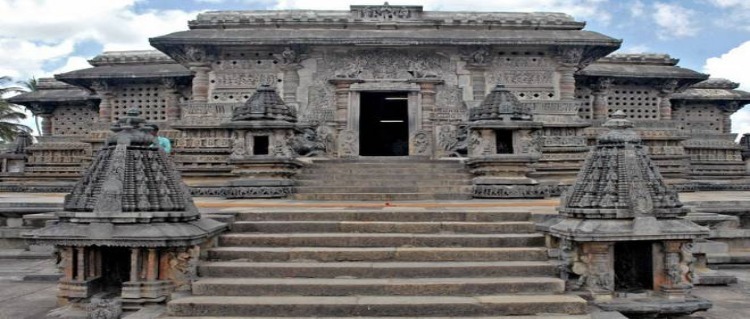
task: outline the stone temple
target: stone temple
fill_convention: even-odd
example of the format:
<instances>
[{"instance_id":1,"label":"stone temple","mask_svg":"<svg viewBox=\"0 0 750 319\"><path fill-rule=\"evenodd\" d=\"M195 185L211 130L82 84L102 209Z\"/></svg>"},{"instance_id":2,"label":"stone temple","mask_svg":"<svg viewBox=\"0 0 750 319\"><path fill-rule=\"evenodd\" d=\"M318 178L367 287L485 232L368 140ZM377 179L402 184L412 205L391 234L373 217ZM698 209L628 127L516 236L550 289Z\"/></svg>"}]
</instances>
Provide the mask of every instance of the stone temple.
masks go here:
<instances>
[{"instance_id":1,"label":"stone temple","mask_svg":"<svg viewBox=\"0 0 750 319\"><path fill-rule=\"evenodd\" d=\"M747 171L731 128L730 116L750 101L750 94L736 89L738 84L677 66L678 60L665 54L614 54L622 41L584 29L584 23L559 13L429 12L418 6L386 6L351 6L350 11L230 11L202 13L188 24L191 29L149 39L155 51L106 52L90 60L92 67L56 75L54 79L42 79L39 91L11 98L42 118L42 137L26 150L26 161L2 172L0 187L5 190L42 191L68 191L109 135L108 127L132 108L140 109L145 119L157 124L174 145L173 160L195 195L251 198L295 196L300 199L328 199L531 198L557 195L571 183L608 116L621 110L640 133L649 154L669 183L679 190L726 190L749 189ZM453 158L459 173L445 176L457 183L426 189L402 187L354 188L332 182L323 188L306 182L326 174L346 171L352 162L426 161ZM263 86L276 91L279 110L268 109L270 117L257 116L258 124L232 125L233 115ZM247 180L277 170L257 183Z\"/></svg>"}]
</instances>

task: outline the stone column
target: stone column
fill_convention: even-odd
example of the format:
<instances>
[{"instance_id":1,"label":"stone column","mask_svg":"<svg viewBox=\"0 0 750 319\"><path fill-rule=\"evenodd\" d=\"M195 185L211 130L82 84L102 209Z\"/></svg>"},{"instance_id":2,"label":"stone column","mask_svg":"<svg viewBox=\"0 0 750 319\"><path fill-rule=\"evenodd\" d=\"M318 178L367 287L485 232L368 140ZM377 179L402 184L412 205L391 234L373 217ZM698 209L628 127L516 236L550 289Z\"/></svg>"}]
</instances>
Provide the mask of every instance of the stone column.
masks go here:
<instances>
[{"instance_id":1,"label":"stone column","mask_svg":"<svg viewBox=\"0 0 750 319\"><path fill-rule=\"evenodd\" d=\"M71 247L65 247L60 250L62 259L64 263L64 278L66 281L70 281L74 279L75 273L74 273L76 261L75 258L75 248Z\"/></svg>"},{"instance_id":2,"label":"stone column","mask_svg":"<svg viewBox=\"0 0 750 319\"><path fill-rule=\"evenodd\" d=\"M98 94L100 98L99 109L99 122L106 123L110 123L112 120L112 100L114 97L114 95L106 81L100 81L92 83L91 88Z\"/></svg>"},{"instance_id":3,"label":"stone column","mask_svg":"<svg viewBox=\"0 0 750 319\"><path fill-rule=\"evenodd\" d=\"M158 266L159 268L157 250L154 248L148 248L147 262L146 281L156 281L158 274Z\"/></svg>"},{"instance_id":4,"label":"stone column","mask_svg":"<svg viewBox=\"0 0 750 319\"><path fill-rule=\"evenodd\" d=\"M576 72L577 68L573 66L561 66L557 69L560 73L559 89L560 93L560 100L573 100L575 97L575 82L574 73Z\"/></svg>"},{"instance_id":5,"label":"stone column","mask_svg":"<svg viewBox=\"0 0 750 319\"><path fill-rule=\"evenodd\" d=\"M356 83L361 81L354 79L333 79L328 81L336 86L335 93L335 102L336 110L335 121L338 127L338 131L346 130L349 114L348 115L349 102L350 88L351 84Z\"/></svg>"},{"instance_id":6,"label":"stone column","mask_svg":"<svg viewBox=\"0 0 750 319\"><path fill-rule=\"evenodd\" d=\"M612 255L613 244L607 242L591 242L587 243L583 243L583 254L588 257L588 269L586 281L586 285L593 295L596 300L603 301L611 299L614 291L614 259Z\"/></svg>"},{"instance_id":7,"label":"stone column","mask_svg":"<svg viewBox=\"0 0 750 319\"><path fill-rule=\"evenodd\" d=\"M53 115L51 114L41 114L38 116L42 117L41 132L39 133L43 136L48 136L52 135L52 131L53 125L52 119Z\"/></svg>"},{"instance_id":8,"label":"stone column","mask_svg":"<svg viewBox=\"0 0 750 319\"><path fill-rule=\"evenodd\" d=\"M433 126L433 115L436 105L436 97L435 82L419 82L422 97L421 104L422 121L421 125L423 130L429 132L432 136Z\"/></svg>"},{"instance_id":9,"label":"stone column","mask_svg":"<svg viewBox=\"0 0 750 319\"><path fill-rule=\"evenodd\" d=\"M192 101L199 102L208 102L209 83L209 79L208 74L211 70L210 63L203 63L197 62L189 64L189 69L194 72L194 77L192 83Z\"/></svg>"},{"instance_id":10,"label":"stone column","mask_svg":"<svg viewBox=\"0 0 750 319\"><path fill-rule=\"evenodd\" d=\"M677 80L669 80L659 85L659 93L660 101L659 108L660 120L672 120L672 113L671 102L669 96L674 93L677 88L678 83Z\"/></svg>"},{"instance_id":11,"label":"stone column","mask_svg":"<svg viewBox=\"0 0 750 319\"><path fill-rule=\"evenodd\" d=\"M683 300L689 292L692 287L692 269L689 267L692 262L692 251L690 242L680 241L667 241L663 243L664 252L664 261L663 278L657 281L662 282L660 288L661 292L669 299L678 300Z\"/></svg>"},{"instance_id":12,"label":"stone column","mask_svg":"<svg viewBox=\"0 0 750 319\"><path fill-rule=\"evenodd\" d=\"M77 254L76 258L77 266L76 280L81 281L87 280L86 279L86 259L85 248L83 247L77 247L76 250L77 250Z\"/></svg>"},{"instance_id":13,"label":"stone column","mask_svg":"<svg viewBox=\"0 0 750 319\"><path fill-rule=\"evenodd\" d=\"M180 109L178 93L176 83L173 78L163 78L162 81L162 86L165 97L166 105L166 113L167 121L171 123L180 119L181 115L181 109Z\"/></svg>"},{"instance_id":14,"label":"stone column","mask_svg":"<svg viewBox=\"0 0 750 319\"><path fill-rule=\"evenodd\" d=\"M131 248L131 260L129 281L131 282L135 282L139 281L140 256L140 248Z\"/></svg>"},{"instance_id":15,"label":"stone column","mask_svg":"<svg viewBox=\"0 0 750 319\"><path fill-rule=\"evenodd\" d=\"M594 98L593 103L593 120L606 120L608 117L608 90L613 82L613 78L600 78L591 87Z\"/></svg>"},{"instance_id":16,"label":"stone column","mask_svg":"<svg viewBox=\"0 0 750 319\"><path fill-rule=\"evenodd\" d=\"M556 50L557 56L557 60L559 64L558 71L560 75L559 86L559 100L571 100L575 99L575 81L574 74L578 69L583 57L583 48L577 47L558 47Z\"/></svg>"},{"instance_id":17,"label":"stone column","mask_svg":"<svg viewBox=\"0 0 750 319\"><path fill-rule=\"evenodd\" d=\"M300 80L298 70L303 67L299 64L287 64L289 65L284 65L280 68L284 71L283 76L283 99L286 104L297 104L297 89L299 85Z\"/></svg>"}]
</instances>

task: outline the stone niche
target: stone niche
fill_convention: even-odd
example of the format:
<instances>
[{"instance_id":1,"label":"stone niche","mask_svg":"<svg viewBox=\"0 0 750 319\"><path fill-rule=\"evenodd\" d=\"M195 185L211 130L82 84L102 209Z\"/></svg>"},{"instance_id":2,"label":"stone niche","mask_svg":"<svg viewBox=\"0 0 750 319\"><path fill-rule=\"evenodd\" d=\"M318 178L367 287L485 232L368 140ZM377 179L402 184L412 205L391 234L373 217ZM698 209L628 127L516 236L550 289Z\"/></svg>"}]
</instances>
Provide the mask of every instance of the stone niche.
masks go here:
<instances>
[{"instance_id":1,"label":"stone niche","mask_svg":"<svg viewBox=\"0 0 750 319\"><path fill-rule=\"evenodd\" d=\"M690 296L694 270L692 248L694 239L708 236L708 229L682 218L688 211L679 200L677 193L666 185L655 164L651 161L639 135L620 110L603 126L610 130L599 136L576 181L562 197L559 212L562 218L548 227L550 235L560 240L560 255L564 265L563 278L568 280L568 289L586 291L604 309L619 311L631 317L686 314L710 308L710 302Z\"/></svg>"},{"instance_id":2,"label":"stone niche","mask_svg":"<svg viewBox=\"0 0 750 319\"><path fill-rule=\"evenodd\" d=\"M233 165L232 174L237 177L228 182L223 191L226 198L280 198L290 196L293 192L294 182L291 177L305 164L295 159L296 155L292 147L297 116L295 109L286 105L273 88L268 85L261 85L242 107L234 109L232 119L222 125L232 130L234 138L233 142L232 153L229 158L229 164Z\"/></svg>"},{"instance_id":3,"label":"stone niche","mask_svg":"<svg viewBox=\"0 0 750 319\"><path fill-rule=\"evenodd\" d=\"M155 146L155 141L138 110L131 110L111 128L116 134L105 141L105 146L98 151L91 165L65 199L63 211L57 213L58 222L23 235L30 244L55 246L59 254L59 264L64 274L59 283L58 301L60 305L88 303L93 312L104 311L98 307L136 309L148 304L165 302L174 290L189 290L191 281L196 275L196 265L202 246L211 245L214 237L227 228L224 224L200 216L187 187L182 181L167 154Z\"/></svg>"},{"instance_id":4,"label":"stone niche","mask_svg":"<svg viewBox=\"0 0 750 319\"><path fill-rule=\"evenodd\" d=\"M533 121L532 110L517 99L513 93L502 85L497 85L480 105L470 109L468 147L468 159L466 163L473 175L474 198L543 198L549 196L549 190L527 176L534 170L530 164L537 162L540 156L540 140L537 133L543 123Z\"/></svg>"}]
</instances>

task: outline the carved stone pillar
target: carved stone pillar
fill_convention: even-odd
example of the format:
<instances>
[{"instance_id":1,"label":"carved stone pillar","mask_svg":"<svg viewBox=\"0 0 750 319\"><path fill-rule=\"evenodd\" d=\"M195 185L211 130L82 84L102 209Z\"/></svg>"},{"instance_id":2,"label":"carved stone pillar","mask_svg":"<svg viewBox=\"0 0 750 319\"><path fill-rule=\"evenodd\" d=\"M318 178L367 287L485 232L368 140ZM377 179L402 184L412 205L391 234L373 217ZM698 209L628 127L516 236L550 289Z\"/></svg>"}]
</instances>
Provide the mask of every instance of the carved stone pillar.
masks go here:
<instances>
[{"instance_id":1,"label":"carved stone pillar","mask_svg":"<svg viewBox=\"0 0 750 319\"><path fill-rule=\"evenodd\" d=\"M349 115L348 112L349 104L350 88L351 84L356 83L361 81L354 79L333 79L329 81L336 86L335 93L335 104L336 108L335 121L338 128L339 132L347 129L347 124Z\"/></svg>"},{"instance_id":2,"label":"carved stone pillar","mask_svg":"<svg viewBox=\"0 0 750 319\"><path fill-rule=\"evenodd\" d=\"M53 115L51 114L41 114L38 116L42 117L41 132L39 133L43 136L48 136L52 135L53 122L52 119Z\"/></svg>"},{"instance_id":3,"label":"carved stone pillar","mask_svg":"<svg viewBox=\"0 0 750 319\"><path fill-rule=\"evenodd\" d=\"M85 281L86 279L86 270L86 252L84 247L77 247L76 261L77 265L76 270L76 280L81 281Z\"/></svg>"},{"instance_id":4,"label":"carved stone pillar","mask_svg":"<svg viewBox=\"0 0 750 319\"><path fill-rule=\"evenodd\" d=\"M156 248L148 248L147 263L146 280L151 281L156 281L158 274L158 266L157 256L158 256Z\"/></svg>"},{"instance_id":5,"label":"carved stone pillar","mask_svg":"<svg viewBox=\"0 0 750 319\"><path fill-rule=\"evenodd\" d=\"M559 63L558 71L560 75L559 88L560 100L573 100L575 97L575 81L574 74L578 69L583 57L583 48L575 47L559 47L557 50L557 59Z\"/></svg>"},{"instance_id":6,"label":"carved stone pillar","mask_svg":"<svg viewBox=\"0 0 750 319\"><path fill-rule=\"evenodd\" d=\"M299 85L300 80L298 70L303 67L299 64L290 64L280 67L284 71L283 76L283 101L288 105L297 105L297 89Z\"/></svg>"},{"instance_id":7,"label":"carved stone pillar","mask_svg":"<svg viewBox=\"0 0 750 319\"><path fill-rule=\"evenodd\" d=\"M435 82L419 82L422 98L421 102L422 120L421 127L422 125L422 130L429 132L430 135L432 135L433 129L433 116L436 105L436 97Z\"/></svg>"},{"instance_id":8,"label":"carved stone pillar","mask_svg":"<svg viewBox=\"0 0 750 319\"><path fill-rule=\"evenodd\" d=\"M659 85L659 93L660 101L659 108L660 120L672 120L672 107L671 102L669 96L674 93L677 88L678 83L677 80L669 80Z\"/></svg>"},{"instance_id":9,"label":"carved stone pillar","mask_svg":"<svg viewBox=\"0 0 750 319\"><path fill-rule=\"evenodd\" d=\"M75 248L71 247L63 247L60 251L63 264L64 272L64 280L69 281L73 280L75 275L74 271L75 267Z\"/></svg>"},{"instance_id":10,"label":"carved stone pillar","mask_svg":"<svg viewBox=\"0 0 750 319\"><path fill-rule=\"evenodd\" d=\"M658 281L662 283L660 287L661 292L669 299L683 300L692 287L693 271L692 266L693 260L691 243L683 241L667 241L663 243L664 253L664 277Z\"/></svg>"},{"instance_id":11,"label":"carved stone pillar","mask_svg":"<svg viewBox=\"0 0 750 319\"><path fill-rule=\"evenodd\" d=\"M99 121L103 123L110 123L112 120L112 100L114 96L109 87L108 83L104 81L100 81L98 82L94 82L91 87L100 97L99 110Z\"/></svg>"},{"instance_id":12,"label":"carved stone pillar","mask_svg":"<svg viewBox=\"0 0 750 319\"><path fill-rule=\"evenodd\" d=\"M611 299L614 291L614 259L612 255L613 245L608 242L589 242L583 244L583 254L587 256L588 264L587 263L588 270L586 274L586 285L589 290L594 296L594 298L601 301Z\"/></svg>"},{"instance_id":13,"label":"carved stone pillar","mask_svg":"<svg viewBox=\"0 0 750 319\"><path fill-rule=\"evenodd\" d=\"M608 91L614 79L610 78L599 78L596 83L592 84L592 89L594 98L593 103L593 120L603 120L607 119L608 115Z\"/></svg>"},{"instance_id":14,"label":"carved stone pillar","mask_svg":"<svg viewBox=\"0 0 750 319\"><path fill-rule=\"evenodd\" d=\"M574 74L577 69L573 66L562 66L558 68L560 75L559 87L560 95L560 100L573 100L575 97L575 81Z\"/></svg>"},{"instance_id":15,"label":"carved stone pillar","mask_svg":"<svg viewBox=\"0 0 750 319\"><path fill-rule=\"evenodd\" d=\"M131 248L131 254L130 263L131 261L130 272L129 281L131 282L135 282L139 281L140 258L140 248Z\"/></svg>"},{"instance_id":16,"label":"carved stone pillar","mask_svg":"<svg viewBox=\"0 0 750 319\"><path fill-rule=\"evenodd\" d=\"M162 79L162 86L164 90L166 106L166 111L167 121L171 122L179 120L181 116L181 112L176 84L175 80L171 78Z\"/></svg>"},{"instance_id":17,"label":"carved stone pillar","mask_svg":"<svg viewBox=\"0 0 750 319\"><path fill-rule=\"evenodd\" d=\"M209 83L208 72L212 69L208 63L191 63L189 69L195 73L192 83L192 100L196 102L208 102Z\"/></svg>"},{"instance_id":18,"label":"carved stone pillar","mask_svg":"<svg viewBox=\"0 0 750 319\"><path fill-rule=\"evenodd\" d=\"M470 77L472 92L472 100L481 102L485 98L486 92L486 81L485 72L492 62L493 57L490 53L490 47L479 47L471 51L466 52L461 58L466 61L466 68L470 73ZM497 84L505 84L503 83L494 83Z\"/></svg>"}]
</instances>

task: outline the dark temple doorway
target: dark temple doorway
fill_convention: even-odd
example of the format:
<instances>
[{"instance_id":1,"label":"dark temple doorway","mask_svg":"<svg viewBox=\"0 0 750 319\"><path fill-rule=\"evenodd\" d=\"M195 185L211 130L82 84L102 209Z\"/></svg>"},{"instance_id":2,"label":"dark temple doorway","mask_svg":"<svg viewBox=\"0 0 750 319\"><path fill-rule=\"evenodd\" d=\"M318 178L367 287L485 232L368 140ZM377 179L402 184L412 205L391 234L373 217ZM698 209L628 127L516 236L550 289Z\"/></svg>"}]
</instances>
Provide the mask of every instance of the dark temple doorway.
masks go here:
<instances>
[{"instance_id":1,"label":"dark temple doorway","mask_svg":"<svg viewBox=\"0 0 750 319\"><path fill-rule=\"evenodd\" d=\"M408 98L406 92L362 92L360 103L360 155L365 156L408 156L409 151L408 112Z\"/></svg>"},{"instance_id":2,"label":"dark temple doorway","mask_svg":"<svg viewBox=\"0 0 750 319\"><path fill-rule=\"evenodd\" d=\"M631 242L617 242L614 249L615 287L615 291L628 292L641 292L653 289L653 258L652 251L653 243L648 241L635 241Z\"/></svg>"}]
</instances>

